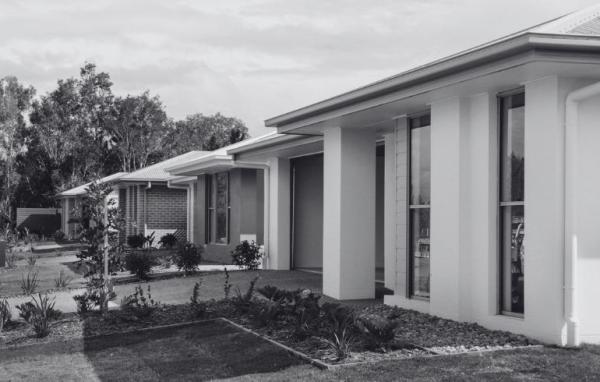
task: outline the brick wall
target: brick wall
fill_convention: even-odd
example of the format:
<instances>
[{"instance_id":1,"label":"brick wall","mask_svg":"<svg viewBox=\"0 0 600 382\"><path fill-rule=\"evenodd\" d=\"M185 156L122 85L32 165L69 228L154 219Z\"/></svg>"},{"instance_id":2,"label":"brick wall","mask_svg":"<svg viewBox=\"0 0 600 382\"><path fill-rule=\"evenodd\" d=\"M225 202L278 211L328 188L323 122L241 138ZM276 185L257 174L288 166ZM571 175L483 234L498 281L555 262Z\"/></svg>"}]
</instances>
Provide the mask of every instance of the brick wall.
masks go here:
<instances>
[{"instance_id":1,"label":"brick wall","mask_svg":"<svg viewBox=\"0 0 600 382\"><path fill-rule=\"evenodd\" d=\"M155 242L159 241L161 236L168 232L173 232L182 240L186 240L187 222L187 194L186 190L180 189L170 189L165 186L153 186L145 191L146 221L146 232L150 233L155 231Z\"/></svg>"}]
</instances>

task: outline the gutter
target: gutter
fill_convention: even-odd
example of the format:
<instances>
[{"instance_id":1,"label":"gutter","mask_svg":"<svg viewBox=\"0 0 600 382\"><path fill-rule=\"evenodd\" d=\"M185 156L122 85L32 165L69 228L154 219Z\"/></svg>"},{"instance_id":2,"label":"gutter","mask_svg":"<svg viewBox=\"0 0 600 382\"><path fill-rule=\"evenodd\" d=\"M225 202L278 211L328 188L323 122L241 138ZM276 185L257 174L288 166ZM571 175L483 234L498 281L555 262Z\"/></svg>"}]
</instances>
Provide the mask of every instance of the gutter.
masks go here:
<instances>
[{"instance_id":1,"label":"gutter","mask_svg":"<svg viewBox=\"0 0 600 382\"><path fill-rule=\"evenodd\" d=\"M578 128L579 113L578 108L580 102L591 97L600 95L600 81L569 93L566 99L565 124L565 193L564 197L565 219L565 226L564 288L564 311L567 328L566 346L580 346L580 341L577 296L577 281L578 277L577 266L578 259L577 214L577 200L578 158L577 154Z\"/></svg>"}]
</instances>

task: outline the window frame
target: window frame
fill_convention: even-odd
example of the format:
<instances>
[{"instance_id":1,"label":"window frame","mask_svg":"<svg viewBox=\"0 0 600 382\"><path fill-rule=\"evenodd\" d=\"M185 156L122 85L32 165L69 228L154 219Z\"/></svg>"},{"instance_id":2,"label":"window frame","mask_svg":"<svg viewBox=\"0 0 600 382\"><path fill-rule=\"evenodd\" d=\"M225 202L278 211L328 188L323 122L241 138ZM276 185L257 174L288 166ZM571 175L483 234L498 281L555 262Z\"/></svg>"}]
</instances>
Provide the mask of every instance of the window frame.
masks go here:
<instances>
[{"instance_id":1,"label":"window frame","mask_svg":"<svg viewBox=\"0 0 600 382\"><path fill-rule=\"evenodd\" d=\"M220 171L222 172L213 173L206 176L206 188L207 192L206 203L206 244L219 245L230 245L230 222L231 208L230 185L230 171ZM226 200L225 215L226 219L225 228L226 238L225 242L216 242L217 230L217 182L216 177L222 174L226 174Z\"/></svg>"},{"instance_id":2,"label":"window frame","mask_svg":"<svg viewBox=\"0 0 600 382\"><path fill-rule=\"evenodd\" d=\"M508 317L524 319L525 307L523 303L523 312L515 312L504 310L504 289L505 285L504 262L505 256L503 248L504 226L504 209L514 207L523 207L523 220L525 220L525 210L526 206L525 197L525 192L523 191L523 201L514 201L511 194L510 201L503 201L503 178L504 174L503 169L503 146L504 131L503 127L504 119L504 103L506 99L518 95L523 95L523 107L526 108L525 91L525 87L519 87L514 89L509 90L498 93L496 97L497 117L497 144L496 148L497 152L497 201L496 199L497 227L496 232L497 238L496 242L498 272L497 273L498 280L497 284L497 314ZM526 129L524 115L523 129ZM523 180L523 187L525 190L525 177Z\"/></svg>"},{"instance_id":3,"label":"window frame","mask_svg":"<svg viewBox=\"0 0 600 382\"><path fill-rule=\"evenodd\" d=\"M406 249L407 251L406 262L408 270L406 281L406 296L410 299L426 301L430 301L430 297L415 295L413 283L414 272L413 244L411 239L412 235L412 225L411 214L412 210L425 209L429 210L429 230L431 225L431 199L428 204L411 204L412 160L411 161L412 154L412 120L419 119L425 117L429 117L429 124L417 127L418 128L427 126L431 127L431 111L427 110L407 116L406 140L407 142L407 172L406 193L407 197L406 206L406 240L407 244ZM431 137L429 143L431 147Z\"/></svg>"}]
</instances>

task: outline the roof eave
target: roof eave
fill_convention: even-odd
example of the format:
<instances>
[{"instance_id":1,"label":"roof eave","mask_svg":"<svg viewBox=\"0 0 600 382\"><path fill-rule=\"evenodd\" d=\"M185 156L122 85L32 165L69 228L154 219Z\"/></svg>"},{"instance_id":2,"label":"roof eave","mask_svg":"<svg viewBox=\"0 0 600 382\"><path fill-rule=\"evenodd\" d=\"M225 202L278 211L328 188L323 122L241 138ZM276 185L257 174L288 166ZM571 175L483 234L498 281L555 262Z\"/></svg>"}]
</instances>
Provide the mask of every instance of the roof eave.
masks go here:
<instances>
[{"instance_id":1,"label":"roof eave","mask_svg":"<svg viewBox=\"0 0 600 382\"><path fill-rule=\"evenodd\" d=\"M576 49L581 50L600 50L600 36L567 35L525 32L478 47L433 62L340 95L275 117L264 121L267 127L285 128L286 125L325 113L329 111L400 90L419 83L423 83L453 74L466 69L478 66L484 63L497 60L532 49L541 48L563 49L567 51ZM286 132L285 129L278 132Z\"/></svg>"}]
</instances>

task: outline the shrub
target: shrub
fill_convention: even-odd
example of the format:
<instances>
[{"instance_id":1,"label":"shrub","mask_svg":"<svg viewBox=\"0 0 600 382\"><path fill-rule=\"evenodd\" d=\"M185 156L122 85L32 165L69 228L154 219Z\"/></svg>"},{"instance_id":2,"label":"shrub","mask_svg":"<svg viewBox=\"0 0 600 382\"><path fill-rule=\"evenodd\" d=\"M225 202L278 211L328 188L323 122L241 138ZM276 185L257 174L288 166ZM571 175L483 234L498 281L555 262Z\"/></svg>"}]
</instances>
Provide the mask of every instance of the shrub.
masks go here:
<instances>
[{"instance_id":1,"label":"shrub","mask_svg":"<svg viewBox=\"0 0 600 382\"><path fill-rule=\"evenodd\" d=\"M0 333L1 333L6 324L10 321L12 317L11 314L10 307L7 300L6 299L2 299L1 301L0 299Z\"/></svg>"},{"instance_id":2,"label":"shrub","mask_svg":"<svg viewBox=\"0 0 600 382\"><path fill-rule=\"evenodd\" d=\"M255 318L261 326L266 326L275 322L284 311L284 307L281 302L276 301L268 300L263 302L252 304L250 307L250 312Z\"/></svg>"},{"instance_id":3,"label":"shrub","mask_svg":"<svg viewBox=\"0 0 600 382\"><path fill-rule=\"evenodd\" d=\"M61 230L57 230L54 234L54 239L57 243L64 242L66 239L66 234Z\"/></svg>"},{"instance_id":4,"label":"shrub","mask_svg":"<svg viewBox=\"0 0 600 382\"><path fill-rule=\"evenodd\" d=\"M72 277L68 276L66 276L64 270L60 270L58 277L54 279L54 283L56 288L60 289L68 287L68 286L73 279Z\"/></svg>"},{"instance_id":5,"label":"shrub","mask_svg":"<svg viewBox=\"0 0 600 382\"><path fill-rule=\"evenodd\" d=\"M31 270L30 272L28 272L26 278L24 274L22 274L21 284L21 288L24 294L29 295L34 294L36 291L39 285L38 277L38 273L37 272L33 272L32 274Z\"/></svg>"},{"instance_id":6,"label":"shrub","mask_svg":"<svg viewBox=\"0 0 600 382\"><path fill-rule=\"evenodd\" d=\"M375 314L369 314L358 317L355 324L360 332L367 349L386 352L390 348L391 344L395 337L395 330L397 326L397 322Z\"/></svg>"},{"instance_id":7,"label":"shrub","mask_svg":"<svg viewBox=\"0 0 600 382\"><path fill-rule=\"evenodd\" d=\"M158 243L161 247L171 249L176 245L178 241L177 237L173 234L172 233L168 233L168 234L163 235Z\"/></svg>"},{"instance_id":8,"label":"shrub","mask_svg":"<svg viewBox=\"0 0 600 382\"><path fill-rule=\"evenodd\" d=\"M141 248L144 246L145 240L145 236L141 233L139 233L139 234L127 236L127 245L132 248Z\"/></svg>"},{"instance_id":9,"label":"shrub","mask_svg":"<svg viewBox=\"0 0 600 382\"><path fill-rule=\"evenodd\" d=\"M266 286L256 290L270 301L280 305L283 313L288 314L293 320L295 324L294 336L298 339L303 339L312 334L318 323L321 310L319 305L320 295L315 294L308 289L304 290L300 289L293 291L289 291L283 290L271 285ZM258 312L266 317L270 314L277 316L273 310L275 307L271 306L271 312Z\"/></svg>"},{"instance_id":10,"label":"shrub","mask_svg":"<svg viewBox=\"0 0 600 382\"><path fill-rule=\"evenodd\" d=\"M136 286L134 294L124 297L121 301L121 307L123 311L130 312L134 314L139 319L149 317L160 305L160 303L153 300L151 293L151 288L148 284L146 296L141 286Z\"/></svg>"},{"instance_id":11,"label":"shrub","mask_svg":"<svg viewBox=\"0 0 600 382\"><path fill-rule=\"evenodd\" d=\"M127 244L132 248L137 248L135 249L144 248L148 248L152 247L152 245L155 239L154 238L155 232L152 232L150 235L146 236L142 233L135 235L131 235L127 237Z\"/></svg>"},{"instance_id":12,"label":"shrub","mask_svg":"<svg viewBox=\"0 0 600 382\"><path fill-rule=\"evenodd\" d=\"M45 337L50 333L50 321L58 318L62 313L54 308L55 303L54 298L50 299L47 295L43 295L40 293L37 300L33 295L31 305L30 319L29 321L32 325L36 336L40 338Z\"/></svg>"},{"instance_id":13,"label":"shrub","mask_svg":"<svg viewBox=\"0 0 600 382\"><path fill-rule=\"evenodd\" d=\"M207 304L200 300L200 293L201 281L195 283L190 301L190 306L192 313L193 317L203 317L206 313L207 308Z\"/></svg>"},{"instance_id":14,"label":"shrub","mask_svg":"<svg viewBox=\"0 0 600 382\"><path fill-rule=\"evenodd\" d=\"M235 247L235 248L232 252L233 264L243 267L249 270L256 270L260 264L260 261L263 255L260 251L260 247L253 241L249 242L245 240Z\"/></svg>"},{"instance_id":15,"label":"shrub","mask_svg":"<svg viewBox=\"0 0 600 382\"><path fill-rule=\"evenodd\" d=\"M133 251L128 251L125 257L125 267L130 273L135 275L141 280L147 280L152 267L159 264L157 258L149 251L131 250Z\"/></svg>"},{"instance_id":16,"label":"shrub","mask_svg":"<svg viewBox=\"0 0 600 382\"><path fill-rule=\"evenodd\" d=\"M177 253L173 257L173 262L175 263L179 270L184 270L185 274L191 274L197 271L202 259L202 255L203 249L191 243L186 243L178 247Z\"/></svg>"}]
</instances>

